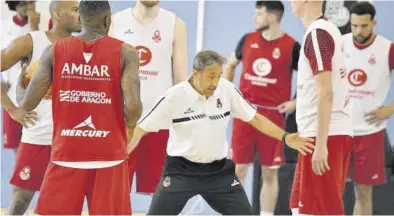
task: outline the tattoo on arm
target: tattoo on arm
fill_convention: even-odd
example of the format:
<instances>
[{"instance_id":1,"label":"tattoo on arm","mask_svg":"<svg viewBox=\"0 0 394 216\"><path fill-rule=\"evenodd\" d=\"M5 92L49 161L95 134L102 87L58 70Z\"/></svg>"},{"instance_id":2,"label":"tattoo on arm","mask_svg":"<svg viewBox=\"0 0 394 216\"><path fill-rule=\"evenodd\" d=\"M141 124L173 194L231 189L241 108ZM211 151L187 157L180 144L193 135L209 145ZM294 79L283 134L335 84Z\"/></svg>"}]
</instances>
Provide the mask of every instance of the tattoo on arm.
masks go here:
<instances>
[{"instance_id":1,"label":"tattoo on arm","mask_svg":"<svg viewBox=\"0 0 394 216\"><path fill-rule=\"evenodd\" d=\"M137 52L135 48L125 43L122 48L122 74L121 87L125 104L124 111L126 123L129 129L133 129L137 122L140 117L142 110L142 105L140 99L140 83L138 71L139 69L139 57Z\"/></svg>"},{"instance_id":2,"label":"tattoo on arm","mask_svg":"<svg viewBox=\"0 0 394 216\"><path fill-rule=\"evenodd\" d=\"M26 91L25 97L21 103L21 107L28 111L35 109L48 90L51 86L52 82L53 60L53 45L49 45L43 53L40 59L39 66L37 71L30 82Z\"/></svg>"}]
</instances>

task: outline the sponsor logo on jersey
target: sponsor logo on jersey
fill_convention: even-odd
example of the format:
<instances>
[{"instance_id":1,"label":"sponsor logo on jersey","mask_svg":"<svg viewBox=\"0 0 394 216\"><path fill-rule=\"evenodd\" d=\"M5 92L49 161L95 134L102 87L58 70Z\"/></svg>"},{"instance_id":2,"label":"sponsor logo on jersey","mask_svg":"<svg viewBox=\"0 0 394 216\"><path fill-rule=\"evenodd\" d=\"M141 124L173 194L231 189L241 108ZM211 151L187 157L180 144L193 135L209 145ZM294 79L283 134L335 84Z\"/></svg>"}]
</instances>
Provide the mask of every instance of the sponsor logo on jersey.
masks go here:
<instances>
[{"instance_id":1,"label":"sponsor logo on jersey","mask_svg":"<svg viewBox=\"0 0 394 216\"><path fill-rule=\"evenodd\" d=\"M60 102L81 103L102 104L111 104L111 98L107 97L107 94L104 92L84 91L74 90L60 90Z\"/></svg>"},{"instance_id":2,"label":"sponsor logo on jersey","mask_svg":"<svg viewBox=\"0 0 394 216\"><path fill-rule=\"evenodd\" d=\"M363 70L359 69L355 69L351 71L350 71L348 76L348 80L350 84L356 87L359 86L363 85L367 80L367 75Z\"/></svg>"},{"instance_id":3,"label":"sponsor logo on jersey","mask_svg":"<svg viewBox=\"0 0 394 216\"><path fill-rule=\"evenodd\" d=\"M83 64L69 63L65 63L63 66L61 73L61 78L64 79L77 79L82 80L103 81L109 81L112 79L111 78L108 72L110 68L106 65L95 65ZM86 60L90 62L90 59Z\"/></svg>"},{"instance_id":4,"label":"sponsor logo on jersey","mask_svg":"<svg viewBox=\"0 0 394 216\"><path fill-rule=\"evenodd\" d=\"M253 75L249 73L245 72L244 77L246 80L250 80L252 85L256 85L265 87L269 84L275 84L277 83L277 79L268 78L264 77L271 73L272 69L272 65L270 61L268 59L264 58L257 58L253 63L253 67L252 65L253 71Z\"/></svg>"},{"instance_id":5,"label":"sponsor logo on jersey","mask_svg":"<svg viewBox=\"0 0 394 216\"><path fill-rule=\"evenodd\" d=\"M153 41L157 43L161 41L161 37L160 32L159 30L156 30L153 35L152 38Z\"/></svg>"},{"instance_id":6,"label":"sponsor logo on jersey","mask_svg":"<svg viewBox=\"0 0 394 216\"><path fill-rule=\"evenodd\" d=\"M105 138L109 135L110 131L96 129L96 128L92 121L92 117L90 115L88 118L77 125L71 129L62 129L61 134L61 136L68 137L79 137L98 138Z\"/></svg>"},{"instance_id":7,"label":"sponsor logo on jersey","mask_svg":"<svg viewBox=\"0 0 394 216\"><path fill-rule=\"evenodd\" d=\"M153 76L154 77L159 75L159 70L155 70L149 69L144 68L144 66L148 66L152 59L152 53L150 49L148 47L144 46L136 46L136 49L139 56L140 62L140 67L139 74L140 80L148 80L148 78Z\"/></svg>"}]
</instances>

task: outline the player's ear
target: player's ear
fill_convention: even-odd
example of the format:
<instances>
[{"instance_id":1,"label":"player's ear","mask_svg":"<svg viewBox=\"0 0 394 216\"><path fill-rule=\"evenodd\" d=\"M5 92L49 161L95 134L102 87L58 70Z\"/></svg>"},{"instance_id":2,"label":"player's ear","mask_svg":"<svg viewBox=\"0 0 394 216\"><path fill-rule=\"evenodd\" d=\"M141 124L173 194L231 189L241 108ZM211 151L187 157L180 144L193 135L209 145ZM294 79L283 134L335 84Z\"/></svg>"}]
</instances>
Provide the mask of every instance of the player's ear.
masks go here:
<instances>
[{"instance_id":1,"label":"player's ear","mask_svg":"<svg viewBox=\"0 0 394 216\"><path fill-rule=\"evenodd\" d=\"M106 29L109 29L111 24L111 16L106 16L104 20L104 25Z\"/></svg>"}]
</instances>

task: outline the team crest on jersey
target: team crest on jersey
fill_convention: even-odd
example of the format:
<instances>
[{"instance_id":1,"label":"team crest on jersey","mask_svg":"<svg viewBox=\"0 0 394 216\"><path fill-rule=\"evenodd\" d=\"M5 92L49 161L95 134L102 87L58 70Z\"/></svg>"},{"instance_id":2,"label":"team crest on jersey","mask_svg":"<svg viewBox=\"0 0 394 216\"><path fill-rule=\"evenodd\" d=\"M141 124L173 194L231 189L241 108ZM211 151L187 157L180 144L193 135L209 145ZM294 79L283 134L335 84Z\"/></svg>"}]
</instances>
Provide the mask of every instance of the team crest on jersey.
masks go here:
<instances>
[{"instance_id":1,"label":"team crest on jersey","mask_svg":"<svg viewBox=\"0 0 394 216\"><path fill-rule=\"evenodd\" d=\"M223 106L221 101L219 97L217 100L217 108L221 109L222 107Z\"/></svg>"},{"instance_id":2,"label":"team crest on jersey","mask_svg":"<svg viewBox=\"0 0 394 216\"><path fill-rule=\"evenodd\" d=\"M166 177L165 178L162 184L164 188L165 187L166 188L170 186L171 182L170 176L169 178L168 176Z\"/></svg>"},{"instance_id":3,"label":"team crest on jersey","mask_svg":"<svg viewBox=\"0 0 394 216\"><path fill-rule=\"evenodd\" d=\"M159 30L156 30L153 35L152 38L156 43L160 42L161 41L161 37L160 32Z\"/></svg>"},{"instance_id":4,"label":"team crest on jersey","mask_svg":"<svg viewBox=\"0 0 394 216\"><path fill-rule=\"evenodd\" d=\"M275 48L273 51L272 56L274 59L279 59L281 54L280 51L280 49L279 48Z\"/></svg>"},{"instance_id":5,"label":"team crest on jersey","mask_svg":"<svg viewBox=\"0 0 394 216\"><path fill-rule=\"evenodd\" d=\"M25 166L22 170L19 175L22 181L23 180L28 180L30 177L30 168L29 166Z\"/></svg>"},{"instance_id":6,"label":"team crest on jersey","mask_svg":"<svg viewBox=\"0 0 394 216\"><path fill-rule=\"evenodd\" d=\"M369 59L368 62L371 66L372 65L376 64L376 59L374 54L372 54Z\"/></svg>"}]
</instances>

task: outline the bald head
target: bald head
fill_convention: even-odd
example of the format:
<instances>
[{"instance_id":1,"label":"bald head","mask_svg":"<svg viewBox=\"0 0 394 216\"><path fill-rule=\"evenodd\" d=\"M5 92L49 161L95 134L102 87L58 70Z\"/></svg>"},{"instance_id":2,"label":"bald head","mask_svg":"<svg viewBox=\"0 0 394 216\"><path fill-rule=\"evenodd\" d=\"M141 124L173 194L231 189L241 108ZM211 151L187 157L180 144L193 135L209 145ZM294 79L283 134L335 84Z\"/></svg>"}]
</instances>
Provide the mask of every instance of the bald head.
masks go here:
<instances>
[{"instance_id":1,"label":"bald head","mask_svg":"<svg viewBox=\"0 0 394 216\"><path fill-rule=\"evenodd\" d=\"M49 8L50 14L51 12L51 17L55 25L68 32L79 32L81 27L80 28L79 13L79 1L77 0L69 0L65 1L59 0L52 0L50 3Z\"/></svg>"},{"instance_id":2,"label":"bald head","mask_svg":"<svg viewBox=\"0 0 394 216\"><path fill-rule=\"evenodd\" d=\"M61 2L62 1L57 0L53 0L50 2L49 11L51 15L55 12L59 10Z\"/></svg>"}]
</instances>

